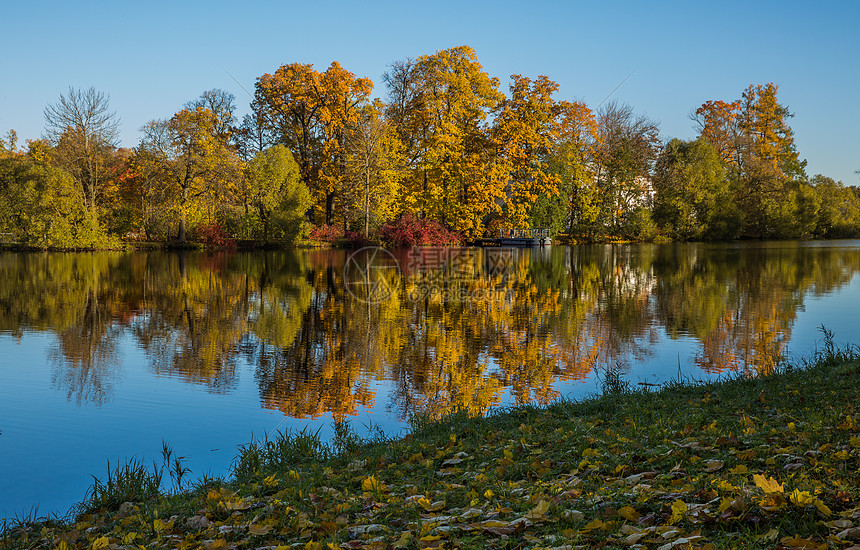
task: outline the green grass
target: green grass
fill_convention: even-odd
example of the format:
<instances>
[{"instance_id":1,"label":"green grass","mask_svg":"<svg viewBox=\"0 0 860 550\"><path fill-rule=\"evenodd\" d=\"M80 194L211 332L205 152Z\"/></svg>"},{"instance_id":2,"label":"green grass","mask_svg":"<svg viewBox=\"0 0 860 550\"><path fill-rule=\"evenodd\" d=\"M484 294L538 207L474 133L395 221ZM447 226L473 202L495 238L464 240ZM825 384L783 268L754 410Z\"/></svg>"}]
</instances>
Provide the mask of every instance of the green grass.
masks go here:
<instances>
[{"instance_id":1,"label":"green grass","mask_svg":"<svg viewBox=\"0 0 860 550\"><path fill-rule=\"evenodd\" d=\"M495 410L482 419L459 413L439 421L416 417L409 436L391 441L381 434L361 439L346 424L337 426L333 441L322 443L316 432L304 431L255 440L240 449L230 480L206 479L166 494L149 492L139 464L115 470L73 518L60 522L27 521L6 529L0 548L55 548L64 540L67 548L245 548L358 549L638 547L661 548L843 548L860 542L860 403L860 362L856 348L837 349L825 331L824 350L807 360L781 366L775 374L762 377L736 376L713 382L674 382L656 392L630 385L615 371L602 375L603 394L583 401L560 401L546 407L526 406Z\"/></svg>"}]
</instances>

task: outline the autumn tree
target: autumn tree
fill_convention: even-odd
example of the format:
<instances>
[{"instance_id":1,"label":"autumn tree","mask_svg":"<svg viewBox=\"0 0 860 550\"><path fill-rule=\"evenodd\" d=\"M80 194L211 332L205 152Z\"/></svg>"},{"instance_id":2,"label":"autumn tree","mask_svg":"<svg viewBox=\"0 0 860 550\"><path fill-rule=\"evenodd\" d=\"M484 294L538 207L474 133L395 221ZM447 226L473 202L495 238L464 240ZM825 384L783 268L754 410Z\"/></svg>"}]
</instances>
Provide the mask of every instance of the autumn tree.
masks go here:
<instances>
[{"instance_id":1,"label":"autumn tree","mask_svg":"<svg viewBox=\"0 0 860 550\"><path fill-rule=\"evenodd\" d=\"M203 92L199 97L186 103L184 107L188 110L193 111L199 108L207 109L213 114L212 132L216 138L220 140L225 144L230 143L236 121L234 116L235 108L235 96L231 93L221 89L212 89Z\"/></svg>"},{"instance_id":2,"label":"autumn tree","mask_svg":"<svg viewBox=\"0 0 860 550\"><path fill-rule=\"evenodd\" d=\"M777 99L778 87L772 83L762 85L750 85L739 100L729 103L721 101L708 101L696 110L696 118L701 130L701 135L720 153L733 184L733 197L744 216L743 235L759 237L798 236L811 233L814 228L817 210L814 193L805 181L805 161L800 161L788 119L793 115Z\"/></svg>"},{"instance_id":3,"label":"autumn tree","mask_svg":"<svg viewBox=\"0 0 860 550\"><path fill-rule=\"evenodd\" d=\"M97 218L97 206L101 189L112 158L111 154L118 143L119 120L114 112L110 110L108 96L91 88L84 91L70 87L67 95L60 95L58 102L47 106L44 112L45 124L45 137L55 148L52 158L57 165L71 174L81 189L85 202L85 206L95 222Z\"/></svg>"},{"instance_id":4,"label":"autumn tree","mask_svg":"<svg viewBox=\"0 0 860 550\"><path fill-rule=\"evenodd\" d=\"M238 157L215 133L217 118L208 108L198 107L193 110L183 109L168 120L150 122L143 127L142 147L152 155L146 159L154 163L146 169L162 172L165 176L163 183L173 200L174 214L178 221L176 240L181 243L186 242L189 216L201 219L205 210L213 211L218 202L235 194L235 186L238 173Z\"/></svg>"},{"instance_id":5,"label":"autumn tree","mask_svg":"<svg viewBox=\"0 0 860 550\"><path fill-rule=\"evenodd\" d=\"M860 236L860 198L851 189L844 186L841 181L835 181L831 178L818 174L809 181L818 199L819 209L817 224L815 230L815 235L824 238L846 238Z\"/></svg>"},{"instance_id":6,"label":"autumn tree","mask_svg":"<svg viewBox=\"0 0 860 550\"><path fill-rule=\"evenodd\" d=\"M600 196L595 175L596 156L599 146L599 141L596 118L593 112L582 102L561 101L558 106L560 129L558 137L553 146L550 159L550 169L561 177L561 195L557 198L539 197L536 204L537 210L547 213L543 220L538 220L533 212L533 226L548 226L556 232L566 229L571 235L586 230L596 223L600 213Z\"/></svg>"},{"instance_id":7,"label":"autumn tree","mask_svg":"<svg viewBox=\"0 0 860 550\"><path fill-rule=\"evenodd\" d=\"M493 126L493 145L498 154L502 176L506 181L505 222L510 228L528 228L534 202L541 196L555 197L560 194L561 177L549 169L548 162L555 143L559 140L560 126L557 117L560 113L553 95L558 90L558 84L541 75L535 81L515 73L511 76L510 97L503 100Z\"/></svg>"},{"instance_id":8,"label":"autumn tree","mask_svg":"<svg viewBox=\"0 0 860 550\"><path fill-rule=\"evenodd\" d=\"M475 51L466 45L419 57L413 64L401 64L396 73L387 78L390 96L409 105L410 111L405 119L395 121L399 133L407 138L406 144L414 146L414 167L407 182L414 209L420 213L462 231L474 233L481 227L485 216L501 211L498 204L504 197L504 181L492 166L496 156L491 146L488 118L504 97L498 90L499 80L488 76L478 61Z\"/></svg>"},{"instance_id":9,"label":"autumn tree","mask_svg":"<svg viewBox=\"0 0 860 550\"><path fill-rule=\"evenodd\" d=\"M337 203L342 200L346 179L345 135L348 128L357 120L359 109L367 101L373 85L369 78L358 78L335 61L323 74L315 71L311 65L294 63L282 66L272 74L264 74L257 79L254 104L257 118L248 122L260 125L260 139L265 131L293 152L300 167L302 178L311 189L317 210L321 212L326 224L334 224Z\"/></svg>"},{"instance_id":10,"label":"autumn tree","mask_svg":"<svg viewBox=\"0 0 860 550\"><path fill-rule=\"evenodd\" d=\"M382 103L378 101L373 104L365 106L359 114L358 118L348 129L345 139L346 166L348 187L345 196L348 211L352 212L352 217L361 220L365 238L369 236L371 225L375 225L393 218L397 212L400 201L401 182L403 175L403 148L393 125L383 118L384 114Z\"/></svg>"},{"instance_id":11,"label":"autumn tree","mask_svg":"<svg viewBox=\"0 0 860 550\"><path fill-rule=\"evenodd\" d=\"M9 157L15 155L17 151L17 143L18 139L17 134L14 129L10 129L4 138L0 140L0 157Z\"/></svg>"}]
</instances>

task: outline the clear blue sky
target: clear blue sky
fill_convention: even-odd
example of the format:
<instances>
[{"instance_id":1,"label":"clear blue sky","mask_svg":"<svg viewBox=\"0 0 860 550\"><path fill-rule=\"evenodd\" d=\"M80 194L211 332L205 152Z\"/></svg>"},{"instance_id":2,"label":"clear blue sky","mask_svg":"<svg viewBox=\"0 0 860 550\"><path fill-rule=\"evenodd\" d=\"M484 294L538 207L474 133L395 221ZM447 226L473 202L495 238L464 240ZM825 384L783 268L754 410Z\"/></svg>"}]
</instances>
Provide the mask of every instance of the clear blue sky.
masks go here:
<instances>
[{"instance_id":1,"label":"clear blue sky","mask_svg":"<svg viewBox=\"0 0 860 550\"><path fill-rule=\"evenodd\" d=\"M633 70L633 74L612 96L660 122L662 138L693 138L696 133L688 114L707 99L734 100L751 83L776 82L780 101L796 115L790 122L801 157L808 159L808 174L822 173L848 184L860 184L860 107L860 3L854 0L811 2L788 1L654 2L630 1L552 2L548 1L324 2L180 2L156 0L130 3L111 1L33 1L5 2L0 11L0 134L14 127L22 141L42 133L44 107L72 86L106 91L122 122L122 146L135 146L139 128L148 120L168 117L206 89L221 88L236 94L240 115L248 111L248 102L256 77L291 62L311 63L322 71L335 59L354 73L374 79L378 97L386 94L380 79L390 62L464 44L474 47L486 71L506 84L509 74L546 75L560 84L559 98L584 100L593 109Z\"/></svg>"}]
</instances>

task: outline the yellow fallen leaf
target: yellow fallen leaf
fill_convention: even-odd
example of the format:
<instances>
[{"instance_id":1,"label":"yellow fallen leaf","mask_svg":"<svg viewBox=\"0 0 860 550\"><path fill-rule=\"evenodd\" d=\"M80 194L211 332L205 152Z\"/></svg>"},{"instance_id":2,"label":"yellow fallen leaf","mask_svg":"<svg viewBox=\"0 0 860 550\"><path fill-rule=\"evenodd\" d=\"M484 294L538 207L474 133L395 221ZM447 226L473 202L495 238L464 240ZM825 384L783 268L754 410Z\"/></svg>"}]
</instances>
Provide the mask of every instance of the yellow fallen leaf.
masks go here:
<instances>
[{"instance_id":1,"label":"yellow fallen leaf","mask_svg":"<svg viewBox=\"0 0 860 550\"><path fill-rule=\"evenodd\" d=\"M774 541L776 540L779 534L778 530L772 527L768 532L757 536L757 540Z\"/></svg>"},{"instance_id":2,"label":"yellow fallen leaf","mask_svg":"<svg viewBox=\"0 0 860 550\"><path fill-rule=\"evenodd\" d=\"M536 520L543 519L550 507L550 503L542 499L539 502L535 508L534 508L525 515L526 519Z\"/></svg>"},{"instance_id":3,"label":"yellow fallen leaf","mask_svg":"<svg viewBox=\"0 0 860 550\"><path fill-rule=\"evenodd\" d=\"M820 544L808 539L804 539L796 535L793 537L783 537L780 541L783 545L790 548L807 549L813 549L826 548L827 544Z\"/></svg>"},{"instance_id":4,"label":"yellow fallen leaf","mask_svg":"<svg viewBox=\"0 0 860 550\"><path fill-rule=\"evenodd\" d=\"M815 499L814 504L820 513L828 517L832 515L832 511L824 503L824 502L819 499Z\"/></svg>"},{"instance_id":5,"label":"yellow fallen leaf","mask_svg":"<svg viewBox=\"0 0 860 550\"><path fill-rule=\"evenodd\" d=\"M383 482L377 479L373 474L362 481L362 488L364 491L381 493L379 492L387 492L388 488Z\"/></svg>"},{"instance_id":6,"label":"yellow fallen leaf","mask_svg":"<svg viewBox=\"0 0 860 550\"><path fill-rule=\"evenodd\" d=\"M629 521L635 522L641 517L640 513L630 506L625 506L618 510L619 516Z\"/></svg>"},{"instance_id":7,"label":"yellow fallen leaf","mask_svg":"<svg viewBox=\"0 0 860 550\"><path fill-rule=\"evenodd\" d=\"M860 437L852 436L849 440L849 442L851 446L856 448L860 448Z\"/></svg>"},{"instance_id":8,"label":"yellow fallen leaf","mask_svg":"<svg viewBox=\"0 0 860 550\"><path fill-rule=\"evenodd\" d=\"M816 499L807 491L802 491L795 489L789 496L790 501L794 504L798 506L805 506L811 504L813 504Z\"/></svg>"},{"instance_id":9,"label":"yellow fallen leaf","mask_svg":"<svg viewBox=\"0 0 860 550\"><path fill-rule=\"evenodd\" d=\"M241 499L234 501L228 501L224 502L225 509L228 511L240 511L249 509L250 505L246 503L243 499Z\"/></svg>"},{"instance_id":10,"label":"yellow fallen leaf","mask_svg":"<svg viewBox=\"0 0 860 550\"><path fill-rule=\"evenodd\" d=\"M712 460L707 463L705 471L708 473L712 473L721 470L724 466L724 462L717 460Z\"/></svg>"},{"instance_id":11,"label":"yellow fallen leaf","mask_svg":"<svg viewBox=\"0 0 860 550\"><path fill-rule=\"evenodd\" d=\"M743 464L740 464L735 467L729 470L729 473L736 474L747 474L748 470L747 466Z\"/></svg>"},{"instance_id":12,"label":"yellow fallen leaf","mask_svg":"<svg viewBox=\"0 0 860 550\"><path fill-rule=\"evenodd\" d=\"M421 498L416 501L425 510L429 512L435 512L441 510L445 507L446 502L444 500L432 502L432 503L426 498Z\"/></svg>"},{"instance_id":13,"label":"yellow fallen leaf","mask_svg":"<svg viewBox=\"0 0 860 550\"><path fill-rule=\"evenodd\" d=\"M109 537L105 536L101 536L103 537L98 538L93 542L92 546L92 550L101 550L108 547L110 543Z\"/></svg>"},{"instance_id":14,"label":"yellow fallen leaf","mask_svg":"<svg viewBox=\"0 0 860 550\"><path fill-rule=\"evenodd\" d=\"M778 481L773 478L767 479L763 476L759 474L755 474L752 479L756 486L763 490L768 495L780 493L784 493L784 488Z\"/></svg>"},{"instance_id":15,"label":"yellow fallen leaf","mask_svg":"<svg viewBox=\"0 0 860 550\"><path fill-rule=\"evenodd\" d=\"M270 526L264 525L253 524L249 526L249 534L257 536L264 536L268 534L271 530Z\"/></svg>"},{"instance_id":16,"label":"yellow fallen leaf","mask_svg":"<svg viewBox=\"0 0 860 550\"><path fill-rule=\"evenodd\" d=\"M686 503L680 500L675 500L671 506L672 513L668 523L673 524L683 519L686 514L688 508Z\"/></svg>"},{"instance_id":17,"label":"yellow fallen leaf","mask_svg":"<svg viewBox=\"0 0 860 550\"><path fill-rule=\"evenodd\" d=\"M412 538L412 534L408 531L404 531L399 538L399 539L392 544L392 547L398 549L406 548L410 545Z\"/></svg>"},{"instance_id":18,"label":"yellow fallen leaf","mask_svg":"<svg viewBox=\"0 0 860 550\"><path fill-rule=\"evenodd\" d=\"M595 519L585 525L582 530L583 533L587 533L594 530L606 530L608 524L599 519Z\"/></svg>"}]
</instances>

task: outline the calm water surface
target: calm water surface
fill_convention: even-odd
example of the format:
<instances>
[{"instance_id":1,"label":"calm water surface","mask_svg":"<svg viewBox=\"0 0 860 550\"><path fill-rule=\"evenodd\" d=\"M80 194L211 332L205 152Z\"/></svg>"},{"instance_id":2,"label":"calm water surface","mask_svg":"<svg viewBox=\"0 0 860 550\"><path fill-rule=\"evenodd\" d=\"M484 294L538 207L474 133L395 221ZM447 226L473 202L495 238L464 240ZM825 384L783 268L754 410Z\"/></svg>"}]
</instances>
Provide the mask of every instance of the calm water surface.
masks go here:
<instances>
[{"instance_id":1,"label":"calm water surface","mask_svg":"<svg viewBox=\"0 0 860 550\"><path fill-rule=\"evenodd\" d=\"M39 513L63 512L82 498L94 475L104 476L107 464L135 457L160 461L162 440L169 442L196 475L226 475L237 446L265 433L309 426L328 438L334 421L348 420L359 435L378 428L390 434L399 433L412 413L438 415L462 407L478 413L499 405L583 397L595 392L602 369L621 366L631 383L658 383L675 377L705 378L733 372L767 372L783 357L808 355L821 339L821 324L834 331L837 343L860 342L860 241L729 244L615 245L531 249L425 249L418 251L313 251L250 253L182 253L0 254L0 518L22 516L38 505Z\"/></svg>"}]
</instances>

